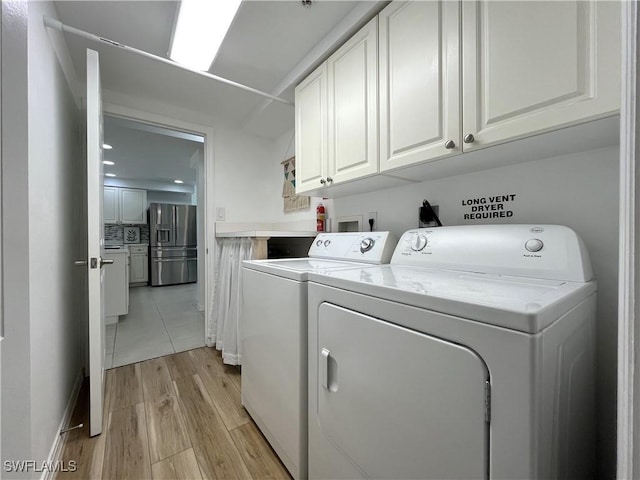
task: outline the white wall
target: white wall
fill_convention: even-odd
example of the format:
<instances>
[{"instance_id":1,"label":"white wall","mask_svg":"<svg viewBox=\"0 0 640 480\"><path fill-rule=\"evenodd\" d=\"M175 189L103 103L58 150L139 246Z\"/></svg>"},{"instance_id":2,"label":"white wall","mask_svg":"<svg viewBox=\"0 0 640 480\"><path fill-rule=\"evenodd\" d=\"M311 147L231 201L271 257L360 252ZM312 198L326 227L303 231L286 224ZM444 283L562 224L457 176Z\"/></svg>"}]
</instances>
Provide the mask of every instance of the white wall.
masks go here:
<instances>
[{"instance_id":1,"label":"white wall","mask_svg":"<svg viewBox=\"0 0 640 480\"><path fill-rule=\"evenodd\" d=\"M79 111L53 47L53 40L42 23L43 13L56 17L52 3L31 2L22 4L22 15L28 15L28 29L14 46L21 50L12 63L12 69L17 68L24 85L9 85L16 108L11 123L17 122L18 136L11 141L20 148L17 154L5 158L11 171L3 195L11 195L11 211L4 210L5 248L9 249L11 260L4 263L4 276L12 281L5 283L5 297L11 297L6 321L7 333L2 352L2 419L3 459L23 459L46 460L54 443L58 438L58 429L84 361L84 328L81 320L82 294L80 289L81 273L74 265L78 232L82 231L78 224L79 179L77 175L80 152L78 141ZM28 57L28 73L24 68Z\"/></svg>"},{"instance_id":2,"label":"white wall","mask_svg":"<svg viewBox=\"0 0 640 480\"><path fill-rule=\"evenodd\" d=\"M307 222L309 230L315 230L316 206L321 202L325 205L326 214L329 218L333 217L333 201L329 199L323 199L319 197L311 197L310 202L310 207L306 209L287 213L283 213L283 204L281 199L277 202L276 209L273 213L276 222ZM280 162L295 155L295 147L294 130L292 129L275 140L275 157L269 181L280 186L280 191L284 179L283 174L283 168Z\"/></svg>"},{"instance_id":3,"label":"white wall","mask_svg":"<svg viewBox=\"0 0 640 480\"><path fill-rule=\"evenodd\" d=\"M421 183L334 200L335 215L365 215L371 211L378 211L378 230L390 230L399 236L408 229L417 227L417 212L424 198L440 208L440 219L444 225L483 223L501 223L560 224L573 228L583 239L588 249L598 283L597 369L598 423L598 434L600 478L613 478L615 474L615 440L617 324L618 202L618 148L611 147L602 149ZM488 220L465 220L463 216L471 210L461 204L465 199L515 193L515 200L504 204L506 209L513 211L512 218Z\"/></svg>"},{"instance_id":4,"label":"white wall","mask_svg":"<svg viewBox=\"0 0 640 480\"><path fill-rule=\"evenodd\" d=\"M280 195L282 185L275 180L270 167L273 160L273 141L249 135L237 130L233 130L226 127L218 127L215 131L214 145L215 151L215 192L216 206L226 208L226 221L231 223L242 222L271 222L275 221L277 209L277 202Z\"/></svg>"}]
</instances>

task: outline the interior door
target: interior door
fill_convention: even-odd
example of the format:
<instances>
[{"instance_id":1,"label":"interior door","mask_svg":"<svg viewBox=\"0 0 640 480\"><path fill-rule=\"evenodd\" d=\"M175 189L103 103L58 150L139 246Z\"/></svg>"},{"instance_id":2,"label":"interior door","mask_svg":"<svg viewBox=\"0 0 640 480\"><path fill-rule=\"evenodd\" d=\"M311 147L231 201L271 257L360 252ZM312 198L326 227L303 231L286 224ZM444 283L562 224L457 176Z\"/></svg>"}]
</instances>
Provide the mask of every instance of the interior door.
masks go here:
<instances>
[{"instance_id":1,"label":"interior door","mask_svg":"<svg viewBox=\"0 0 640 480\"><path fill-rule=\"evenodd\" d=\"M98 52L87 49L86 133L87 187L88 289L89 353L90 399L90 435L95 436L102 432L104 385L105 334L104 311L104 281L101 253L104 241L103 234L103 211L102 207L103 189L103 160L103 125L99 59Z\"/></svg>"},{"instance_id":2,"label":"interior door","mask_svg":"<svg viewBox=\"0 0 640 480\"><path fill-rule=\"evenodd\" d=\"M352 472L323 472L327 478L350 478L441 479L445 478L468 479L488 478L489 431L486 405L489 374L483 360L469 348L324 302L319 308L318 321L317 421L332 452L323 460L329 465L353 465ZM315 448L314 442L310 438L310 452Z\"/></svg>"}]
</instances>

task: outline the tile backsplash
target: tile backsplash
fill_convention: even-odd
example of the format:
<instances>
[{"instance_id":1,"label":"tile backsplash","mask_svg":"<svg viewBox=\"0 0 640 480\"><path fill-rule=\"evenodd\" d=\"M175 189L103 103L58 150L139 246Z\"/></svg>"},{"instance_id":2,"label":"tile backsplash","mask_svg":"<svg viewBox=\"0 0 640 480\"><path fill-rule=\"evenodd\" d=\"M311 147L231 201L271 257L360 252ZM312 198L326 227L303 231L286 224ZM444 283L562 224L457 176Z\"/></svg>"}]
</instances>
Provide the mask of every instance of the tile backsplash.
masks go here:
<instances>
[{"instance_id":1,"label":"tile backsplash","mask_svg":"<svg viewBox=\"0 0 640 480\"><path fill-rule=\"evenodd\" d=\"M140 242L144 244L145 243L149 243L149 226L144 224L138 225L107 224L105 224L104 229L104 235L105 241L108 241L112 243L118 243L122 244L124 236L123 232L124 226L133 226L140 227Z\"/></svg>"}]
</instances>

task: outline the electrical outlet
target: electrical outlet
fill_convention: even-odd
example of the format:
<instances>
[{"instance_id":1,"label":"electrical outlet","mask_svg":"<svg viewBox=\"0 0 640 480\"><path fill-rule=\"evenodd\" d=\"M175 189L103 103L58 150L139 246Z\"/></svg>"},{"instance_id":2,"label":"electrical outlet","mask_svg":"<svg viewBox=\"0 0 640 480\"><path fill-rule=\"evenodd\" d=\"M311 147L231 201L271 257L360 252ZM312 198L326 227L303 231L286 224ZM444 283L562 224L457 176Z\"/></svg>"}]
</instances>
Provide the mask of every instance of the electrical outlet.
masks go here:
<instances>
[{"instance_id":1,"label":"electrical outlet","mask_svg":"<svg viewBox=\"0 0 640 480\"><path fill-rule=\"evenodd\" d=\"M225 220L226 212L225 207L217 207L216 210L216 220L219 221L223 221Z\"/></svg>"},{"instance_id":2,"label":"electrical outlet","mask_svg":"<svg viewBox=\"0 0 640 480\"><path fill-rule=\"evenodd\" d=\"M365 228L370 231L370 227L369 220L373 218L373 230L375 231L379 230L378 225L377 212L369 212L367 215L367 220L365 223Z\"/></svg>"}]
</instances>

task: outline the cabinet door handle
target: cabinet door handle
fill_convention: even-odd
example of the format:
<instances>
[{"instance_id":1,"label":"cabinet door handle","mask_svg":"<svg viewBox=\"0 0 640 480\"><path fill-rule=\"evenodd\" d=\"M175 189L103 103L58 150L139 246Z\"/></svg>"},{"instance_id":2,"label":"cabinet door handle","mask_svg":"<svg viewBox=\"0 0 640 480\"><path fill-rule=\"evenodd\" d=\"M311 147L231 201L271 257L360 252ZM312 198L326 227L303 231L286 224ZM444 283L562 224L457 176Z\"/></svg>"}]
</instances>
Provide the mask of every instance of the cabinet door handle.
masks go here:
<instances>
[{"instance_id":1,"label":"cabinet door handle","mask_svg":"<svg viewBox=\"0 0 640 480\"><path fill-rule=\"evenodd\" d=\"M321 178L320 181L321 184L323 185L327 183L325 179L323 178Z\"/></svg>"},{"instance_id":2,"label":"cabinet door handle","mask_svg":"<svg viewBox=\"0 0 640 480\"><path fill-rule=\"evenodd\" d=\"M330 177L327 177L327 183L332 183L333 181L334 180Z\"/></svg>"},{"instance_id":3,"label":"cabinet door handle","mask_svg":"<svg viewBox=\"0 0 640 480\"><path fill-rule=\"evenodd\" d=\"M452 140L448 140L445 144L445 148L448 149L454 149L456 145L454 141Z\"/></svg>"},{"instance_id":4,"label":"cabinet door handle","mask_svg":"<svg viewBox=\"0 0 640 480\"><path fill-rule=\"evenodd\" d=\"M464 143L465 143L469 144L474 142L475 140L475 138L473 134L469 133L470 134L465 135L463 139Z\"/></svg>"}]
</instances>

